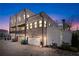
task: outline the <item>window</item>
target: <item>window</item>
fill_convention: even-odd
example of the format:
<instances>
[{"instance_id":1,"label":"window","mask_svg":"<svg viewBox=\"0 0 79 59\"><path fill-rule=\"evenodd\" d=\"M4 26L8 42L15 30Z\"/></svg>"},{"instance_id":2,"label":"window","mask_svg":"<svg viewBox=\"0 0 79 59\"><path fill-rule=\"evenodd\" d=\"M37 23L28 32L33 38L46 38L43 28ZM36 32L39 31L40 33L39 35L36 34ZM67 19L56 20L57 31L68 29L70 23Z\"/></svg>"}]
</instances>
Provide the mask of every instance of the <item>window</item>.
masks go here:
<instances>
[{"instance_id":1,"label":"window","mask_svg":"<svg viewBox=\"0 0 79 59\"><path fill-rule=\"evenodd\" d=\"M15 28L11 28L11 31L15 31Z\"/></svg>"},{"instance_id":2,"label":"window","mask_svg":"<svg viewBox=\"0 0 79 59\"><path fill-rule=\"evenodd\" d=\"M32 23L30 23L30 29L32 29Z\"/></svg>"},{"instance_id":3,"label":"window","mask_svg":"<svg viewBox=\"0 0 79 59\"><path fill-rule=\"evenodd\" d=\"M13 19L13 23L16 23L16 19Z\"/></svg>"},{"instance_id":4,"label":"window","mask_svg":"<svg viewBox=\"0 0 79 59\"><path fill-rule=\"evenodd\" d=\"M30 15L27 15L27 19L29 16Z\"/></svg>"},{"instance_id":5,"label":"window","mask_svg":"<svg viewBox=\"0 0 79 59\"><path fill-rule=\"evenodd\" d=\"M44 21L44 27L46 27L46 21Z\"/></svg>"},{"instance_id":6,"label":"window","mask_svg":"<svg viewBox=\"0 0 79 59\"><path fill-rule=\"evenodd\" d=\"M42 20L40 20L39 23L39 27L42 27Z\"/></svg>"},{"instance_id":7,"label":"window","mask_svg":"<svg viewBox=\"0 0 79 59\"><path fill-rule=\"evenodd\" d=\"M24 30L26 28L22 27L21 26L21 30Z\"/></svg>"},{"instance_id":8,"label":"window","mask_svg":"<svg viewBox=\"0 0 79 59\"><path fill-rule=\"evenodd\" d=\"M11 25L15 25L16 21L16 19L17 18L13 17L11 19Z\"/></svg>"},{"instance_id":9,"label":"window","mask_svg":"<svg viewBox=\"0 0 79 59\"><path fill-rule=\"evenodd\" d=\"M49 22L49 27L51 25Z\"/></svg>"},{"instance_id":10,"label":"window","mask_svg":"<svg viewBox=\"0 0 79 59\"><path fill-rule=\"evenodd\" d=\"M19 27L17 27L17 31L19 31Z\"/></svg>"},{"instance_id":11,"label":"window","mask_svg":"<svg viewBox=\"0 0 79 59\"><path fill-rule=\"evenodd\" d=\"M18 21L21 22L21 18L19 17L18 16Z\"/></svg>"},{"instance_id":12,"label":"window","mask_svg":"<svg viewBox=\"0 0 79 59\"><path fill-rule=\"evenodd\" d=\"M34 22L34 27L37 28L37 22Z\"/></svg>"},{"instance_id":13,"label":"window","mask_svg":"<svg viewBox=\"0 0 79 59\"><path fill-rule=\"evenodd\" d=\"M11 19L11 24L13 24L13 19Z\"/></svg>"},{"instance_id":14,"label":"window","mask_svg":"<svg viewBox=\"0 0 79 59\"><path fill-rule=\"evenodd\" d=\"M27 29L29 29L29 25L27 23L26 27L27 25Z\"/></svg>"},{"instance_id":15,"label":"window","mask_svg":"<svg viewBox=\"0 0 79 59\"><path fill-rule=\"evenodd\" d=\"M23 15L23 16L25 20L25 15Z\"/></svg>"}]
</instances>

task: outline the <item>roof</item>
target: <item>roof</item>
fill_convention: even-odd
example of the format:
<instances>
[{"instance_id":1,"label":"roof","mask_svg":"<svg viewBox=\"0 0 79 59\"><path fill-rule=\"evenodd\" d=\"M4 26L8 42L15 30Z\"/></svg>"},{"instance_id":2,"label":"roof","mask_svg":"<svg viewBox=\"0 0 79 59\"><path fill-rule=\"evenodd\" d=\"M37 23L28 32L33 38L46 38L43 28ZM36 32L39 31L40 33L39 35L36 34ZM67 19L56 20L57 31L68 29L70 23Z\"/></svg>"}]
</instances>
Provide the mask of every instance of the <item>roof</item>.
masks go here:
<instances>
[{"instance_id":1,"label":"roof","mask_svg":"<svg viewBox=\"0 0 79 59\"><path fill-rule=\"evenodd\" d=\"M0 32L8 32L8 30L2 29L0 29Z\"/></svg>"}]
</instances>

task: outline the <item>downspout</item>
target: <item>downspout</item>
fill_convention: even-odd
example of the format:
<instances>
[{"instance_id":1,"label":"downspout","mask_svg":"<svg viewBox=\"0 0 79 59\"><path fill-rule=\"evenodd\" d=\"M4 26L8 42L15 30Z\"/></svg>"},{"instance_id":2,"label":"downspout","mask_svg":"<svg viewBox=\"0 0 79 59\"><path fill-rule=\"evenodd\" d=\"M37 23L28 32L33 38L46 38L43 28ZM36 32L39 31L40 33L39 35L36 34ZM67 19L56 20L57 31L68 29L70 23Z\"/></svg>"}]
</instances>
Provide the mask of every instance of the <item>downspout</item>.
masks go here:
<instances>
[{"instance_id":1,"label":"downspout","mask_svg":"<svg viewBox=\"0 0 79 59\"><path fill-rule=\"evenodd\" d=\"M17 28L17 14L16 16L15 20L16 18L15 29L15 38L16 40Z\"/></svg>"},{"instance_id":2,"label":"downspout","mask_svg":"<svg viewBox=\"0 0 79 59\"><path fill-rule=\"evenodd\" d=\"M42 16L42 44L41 44L43 48L44 44L44 32L43 34L44 26L44 19L41 13L40 14L41 18Z\"/></svg>"},{"instance_id":3,"label":"downspout","mask_svg":"<svg viewBox=\"0 0 79 59\"><path fill-rule=\"evenodd\" d=\"M26 9L24 9L25 21L25 38L26 36Z\"/></svg>"},{"instance_id":4,"label":"downspout","mask_svg":"<svg viewBox=\"0 0 79 59\"><path fill-rule=\"evenodd\" d=\"M27 28L26 30L27 21L28 21L26 9L24 9L25 15L25 38L28 39L26 35L27 35Z\"/></svg>"}]
</instances>

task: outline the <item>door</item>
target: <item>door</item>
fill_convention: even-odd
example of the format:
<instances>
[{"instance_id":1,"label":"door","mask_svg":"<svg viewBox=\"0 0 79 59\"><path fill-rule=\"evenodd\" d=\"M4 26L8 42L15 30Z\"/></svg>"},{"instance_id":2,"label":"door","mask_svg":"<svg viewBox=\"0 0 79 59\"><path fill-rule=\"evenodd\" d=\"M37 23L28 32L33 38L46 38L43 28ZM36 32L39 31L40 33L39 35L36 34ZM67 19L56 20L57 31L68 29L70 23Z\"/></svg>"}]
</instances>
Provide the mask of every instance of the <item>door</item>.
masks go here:
<instances>
[{"instance_id":1,"label":"door","mask_svg":"<svg viewBox=\"0 0 79 59\"><path fill-rule=\"evenodd\" d=\"M40 46L40 38L28 38L28 44L38 46Z\"/></svg>"}]
</instances>

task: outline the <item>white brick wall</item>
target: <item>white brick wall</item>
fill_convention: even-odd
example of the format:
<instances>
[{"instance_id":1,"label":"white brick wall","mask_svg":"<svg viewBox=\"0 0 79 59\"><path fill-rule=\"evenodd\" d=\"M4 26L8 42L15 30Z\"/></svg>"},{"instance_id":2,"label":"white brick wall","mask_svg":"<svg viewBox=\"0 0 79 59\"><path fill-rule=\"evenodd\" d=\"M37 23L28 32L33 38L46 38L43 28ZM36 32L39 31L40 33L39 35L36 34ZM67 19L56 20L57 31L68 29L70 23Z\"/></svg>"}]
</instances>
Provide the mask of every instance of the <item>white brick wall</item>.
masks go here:
<instances>
[{"instance_id":1,"label":"white brick wall","mask_svg":"<svg viewBox=\"0 0 79 59\"><path fill-rule=\"evenodd\" d=\"M70 31L62 31L56 27L50 26L52 27L48 27L47 30L47 45L51 45L52 43L53 42L57 44L57 46L61 46L62 45L62 41L63 42L71 44L71 40L72 34Z\"/></svg>"}]
</instances>

